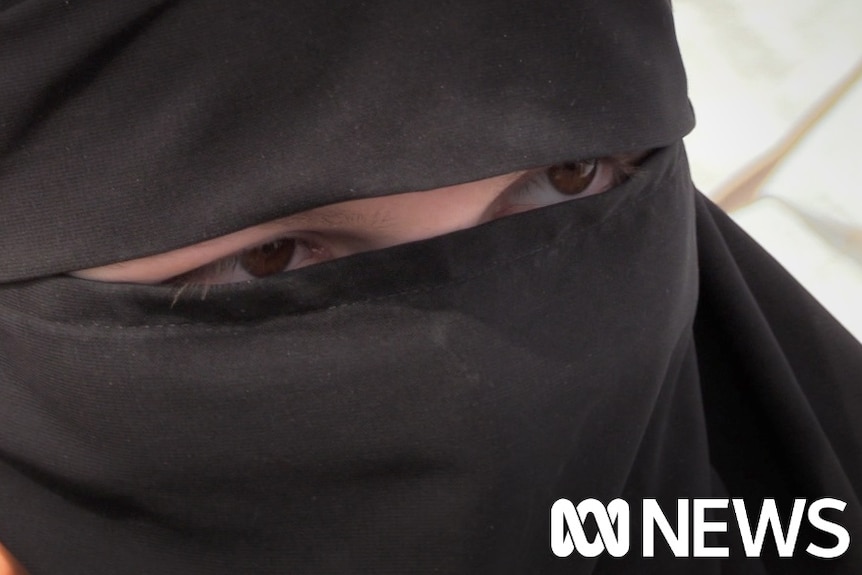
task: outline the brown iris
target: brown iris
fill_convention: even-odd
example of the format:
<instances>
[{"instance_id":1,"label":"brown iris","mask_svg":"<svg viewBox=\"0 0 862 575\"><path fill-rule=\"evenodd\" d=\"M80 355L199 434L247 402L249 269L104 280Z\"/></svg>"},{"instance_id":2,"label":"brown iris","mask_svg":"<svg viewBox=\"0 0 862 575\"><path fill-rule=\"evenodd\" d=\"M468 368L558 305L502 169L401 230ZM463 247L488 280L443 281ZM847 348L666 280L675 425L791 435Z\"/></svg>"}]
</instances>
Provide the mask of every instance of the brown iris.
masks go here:
<instances>
[{"instance_id":1,"label":"brown iris","mask_svg":"<svg viewBox=\"0 0 862 575\"><path fill-rule=\"evenodd\" d=\"M292 239L279 239L251 249L243 253L239 259L239 264L246 272L255 277L260 278L283 272L292 259L296 249L296 241Z\"/></svg>"},{"instance_id":2,"label":"brown iris","mask_svg":"<svg viewBox=\"0 0 862 575\"><path fill-rule=\"evenodd\" d=\"M577 195L587 190L594 179L598 171L598 160L593 159L576 162L570 162L553 166L547 169L548 179L558 192L565 195Z\"/></svg>"}]
</instances>

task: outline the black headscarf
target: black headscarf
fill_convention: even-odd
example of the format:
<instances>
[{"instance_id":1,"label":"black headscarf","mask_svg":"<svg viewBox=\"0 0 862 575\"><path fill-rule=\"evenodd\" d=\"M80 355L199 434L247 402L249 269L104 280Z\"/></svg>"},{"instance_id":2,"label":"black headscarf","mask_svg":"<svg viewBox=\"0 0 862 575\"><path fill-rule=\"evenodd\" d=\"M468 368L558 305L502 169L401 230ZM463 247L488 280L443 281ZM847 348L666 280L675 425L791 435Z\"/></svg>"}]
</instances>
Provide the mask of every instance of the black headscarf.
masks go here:
<instances>
[{"instance_id":1,"label":"black headscarf","mask_svg":"<svg viewBox=\"0 0 862 575\"><path fill-rule=\"evenodd\" d=\"M764 559L745 559L731 528L728 559L641 558L635 516L632 552L622 558L555 557L549 546L549 508L557 498L613 500L744 497L753 509L765 498L838 498L848 505L834 520L861 537L862 355L856 343L762 251L692 187L680 139L693 125L668 2L659 0L553 2L250 2L125 0L121 2L24 0L5 4L0 16L0 244L0 540L34 575L142 573L851 573L862 564L862 546L854 544L839 560L817 560L801 551L812 540L829 547L830 538L803 528L795 557L781 560L767 543ZM441 237L349 257L255 282L212 287L205 298L172 301L169 287L97 283L61 275L65 272L169 250L312 207L343 200L439 187L531 167L655 148L633 179L606 193L506 218Z\"/></svg>"}]
</instances>

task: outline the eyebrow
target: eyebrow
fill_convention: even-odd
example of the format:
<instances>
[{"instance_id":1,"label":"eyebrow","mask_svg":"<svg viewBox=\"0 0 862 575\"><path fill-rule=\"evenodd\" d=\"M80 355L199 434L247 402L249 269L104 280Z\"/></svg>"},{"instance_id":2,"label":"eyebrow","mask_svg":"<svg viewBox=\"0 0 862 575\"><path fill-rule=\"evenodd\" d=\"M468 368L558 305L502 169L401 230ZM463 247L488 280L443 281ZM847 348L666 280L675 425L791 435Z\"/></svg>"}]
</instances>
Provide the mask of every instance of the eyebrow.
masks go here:
<instances>
[{"instance_id":1,"label":"eyebrow","mask_svg":"<svg viewBox=\"0 0 862 575\"><path fill-rule=\"evenodd\" d=\"M378 229L387 227L392 224L393 219L389 210L384 208L379 208L372 211L357 210L353 207L332 204L283 217L269 223L285 232L292 232L299 231L297 224L301 226L317 227L359 229Z\"/></svg>"}]
</instances>

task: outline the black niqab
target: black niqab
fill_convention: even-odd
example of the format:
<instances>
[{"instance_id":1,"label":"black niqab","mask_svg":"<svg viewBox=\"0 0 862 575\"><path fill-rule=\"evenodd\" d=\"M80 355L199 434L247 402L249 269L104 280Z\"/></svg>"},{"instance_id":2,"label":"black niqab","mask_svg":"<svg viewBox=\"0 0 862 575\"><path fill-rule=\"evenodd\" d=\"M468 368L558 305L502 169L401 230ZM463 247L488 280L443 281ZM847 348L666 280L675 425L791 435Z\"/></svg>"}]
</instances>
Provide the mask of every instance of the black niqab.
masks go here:
<instances>
[{"instance_id":1,"label":"black niqab","mask_svg":"<svg viewBox=\"0 0 862 575\"><path fill-rule=\"evenodd\" d=\"M120 573L850 573L862 563L862 548L855 544L839 559L824 562L807 555L746 559L728 532L731 559L640 558L638 536L626 557L556 558L549 547L549 509L554 500L740 497L755 507L765 498L839 498L848 504L836 521L860 538L862 355L856 342L759 248L693 188L680 139L693 124L667 1L366 3L147 1L66 3L24 0L0 11L4 80L0 86L0 242L0 539L33 574ZM439 187L535 166L655 148L634 178L608 192L503 219L437 238L345 258L259 281L213 287L204 299L172 300L168 287L96 283L58 273L161 252L311 207L348 199ZM799 538L830 545L804 529Z\"/></svg>"}]
</instances>

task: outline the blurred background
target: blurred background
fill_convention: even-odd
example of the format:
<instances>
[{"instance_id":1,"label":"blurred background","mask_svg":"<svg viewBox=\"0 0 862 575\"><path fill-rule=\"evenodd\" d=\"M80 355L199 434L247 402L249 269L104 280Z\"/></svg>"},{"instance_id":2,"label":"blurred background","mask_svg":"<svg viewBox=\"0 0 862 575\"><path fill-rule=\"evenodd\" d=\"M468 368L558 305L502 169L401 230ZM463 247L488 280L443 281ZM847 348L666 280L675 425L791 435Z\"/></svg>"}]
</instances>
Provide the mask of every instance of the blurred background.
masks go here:
<instances>
[{"instance_id":1,"label":"blurred background","mask_svg":"<svg viewBox=\"0 0 862 575\"><path fill-rule=\"evenodd\" d=\"M695 183L728 211L741 226L779 260L802 284L858 338L862 338L862 111L862 0L673 0L674 10L698 125L686 140Z\"/></svg>"}]
</instances>

